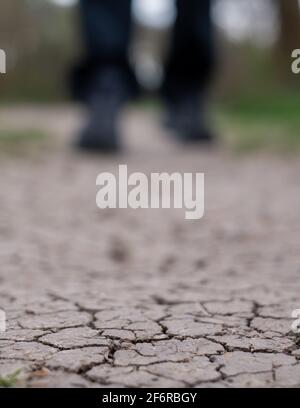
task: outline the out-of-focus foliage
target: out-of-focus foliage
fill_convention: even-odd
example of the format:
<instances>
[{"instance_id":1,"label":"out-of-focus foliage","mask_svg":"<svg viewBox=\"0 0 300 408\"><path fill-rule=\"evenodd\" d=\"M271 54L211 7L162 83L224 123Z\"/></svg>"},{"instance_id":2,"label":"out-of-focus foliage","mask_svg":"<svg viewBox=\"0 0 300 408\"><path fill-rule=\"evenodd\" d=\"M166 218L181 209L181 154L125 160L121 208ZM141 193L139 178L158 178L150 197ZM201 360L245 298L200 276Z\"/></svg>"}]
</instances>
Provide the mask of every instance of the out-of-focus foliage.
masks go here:
<instances>
[{"instance_id":1,"label":"out-of-focus foliage","mask_svg":"<svg viewBox=\"0 0 300 408\"><path fill-rule=\"evenodd\" d=\"M67 8L57 7L47 0L1 0L0 27L0 48L5 49L7 54L8 72L4 80L0 84L0 97L2 101L34 100L45 101L55 100L64 96L64 84L67 73L67 68L71 61L77 42L74 19L74 10Z\"/></svg>"},{"instance_id":2,"label":"out-of-focus foliage","mask_svg":"<svg viewBox=\"0 0 300 408\"><path fill-rule=\"evenodd\" d=\"M60 7L51 0L1 0L0 27L0 48L6 49L8 58L8 74L0 83L0 101L44 101L61 100L66 97L67 74L72 62L82 50L78 27L76 7ZM220 18L229 18L231 27L241 25L242 19L247 18L255 24L255 16L259 15L259 6L264 3L262 13L265 17L260 19L260 26L266 19L266 25L270 25L268 18L268 10L272 10L272 24L277 26L273 33L274 39L268 43L262 40L263 46L259 46L245 37L240 41L233 41L234 35L219 35L218 57L220 64L215 89L216 96L224 100L248 96L253 99L254 95L261 94L267 95L285 89L300 91L300 78L291 74L291 52L293 48L300 48L300 13L298 0L268 0L252 2L244 0L214 0L222 5ZM139 25L136 31L138 38L135 42L137 46L134 55L138 68L137 72L141 76L149 75L148 82L156 83L155 75L162 75L158 60L161 55L165 55L167 39L166 29L153 29ZM237 4L243 12L234 16ZM227 6L227 17L223 17L224 7ZM154 58L148 58L146 54L152 52ZM232 28L236 36L239 30ZM252 18L248 17L252 13Z\"/></svg>"}]
</instances>

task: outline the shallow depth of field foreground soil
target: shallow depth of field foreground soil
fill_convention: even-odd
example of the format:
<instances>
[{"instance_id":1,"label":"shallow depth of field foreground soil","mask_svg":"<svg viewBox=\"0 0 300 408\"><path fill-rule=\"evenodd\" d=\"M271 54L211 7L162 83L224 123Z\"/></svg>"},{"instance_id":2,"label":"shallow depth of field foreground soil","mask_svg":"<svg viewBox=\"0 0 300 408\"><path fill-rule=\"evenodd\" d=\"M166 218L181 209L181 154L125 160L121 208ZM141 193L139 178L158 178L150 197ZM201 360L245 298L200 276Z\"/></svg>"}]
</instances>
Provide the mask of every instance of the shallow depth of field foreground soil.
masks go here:
<instances>
[{"instance_id":1,"label":"shallow depth of field foreground soil","mask_svg":"<svg viewBox=\"0 0 300 408\"><path fill-rule=\"evenodd\" d=\"M117 157L91 156L80 154L70 148L70 137L80 122L80 113L71 109L26 109L0 110L1 126L6 129L16 125L22 130L38 127L47 133L48 137L24 142L1 142L0 165L0 269L0 307L8 313L7 331L0 334L0 376L2 380L15 373L14 385L32 387L101 387L105 386L160 387L179 387L300 386L300 351L297 345L297 338L291 331L291 312L300 308L299 257L300 227L299 158L261 153L240 156L220 147L215 150L185 149L170 140L154 121L152 113L128 111L123 118L126 151ZM103 171L116 172L118 164L128 164L129 171L156 172L167 171L206 172L206 212L203 221L187 221L180 210L99 210L96 206L96 176Z\"/></svg>"}]
</instances>

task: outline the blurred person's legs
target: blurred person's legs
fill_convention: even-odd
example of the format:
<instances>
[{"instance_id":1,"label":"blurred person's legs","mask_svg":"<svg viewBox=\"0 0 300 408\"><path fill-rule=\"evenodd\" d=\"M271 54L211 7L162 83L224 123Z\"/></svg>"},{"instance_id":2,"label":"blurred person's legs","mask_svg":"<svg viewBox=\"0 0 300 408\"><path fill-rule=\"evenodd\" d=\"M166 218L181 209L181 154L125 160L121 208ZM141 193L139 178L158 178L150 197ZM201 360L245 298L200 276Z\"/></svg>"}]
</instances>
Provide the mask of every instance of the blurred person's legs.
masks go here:
<instances>
[{"instance_id":1,"label":"blurred person's legs","mask_svg":"<svg viewBox=\"0 0 300 408\"><path fill-rule=\"evenodd\" d=\"M87 104L89 113L88 124L80 136L79 145L84 148L95 150L115 150L119 144L119 138L117 128L118 116L123 105L137 90L136 80L128 61L128 50L130 42L132 24L131 11L131 0L80 0L80 8L86 53L85 60L74 73L74 85L75 95ZM205 105L207 89L213 67L213 38L211 16L211 0L177 0L178 16L174 27L172 44L169 58L166 65L166 73L163 88L163 95L168 107L169 117L168 123L180 136L185 141L211 141L212 137L206 127L205 120Z\"/></svg>"},{"instance_id":2,"label":"blurred person's legs","mask_svg":"<svg viewBox=\"0 0 300 408\"><path fill-rule=\"evenodd\" d=\"M212 135L207 128L205 108L206 108L207 92L214 66L214 55L213 32L211 13L211 0L177 0L177 8L178 14L173 33L173 37L170 55L167 62L165 80L163 86L163 94L167 103L168 111L168 125L174 129L183 140L188 141L213 141Z\"/></svg>"},{"instance_id":3,"label":"blurred person's legs","mask_svg":"<svg viewBox=\"0 0 300 408\"><path fill-rule=\"evenodd\" d=\"M74 71L74 86L75 96L87 103L89 115L88 124L80 136L79 146L84 148L100 150L113 150L119 147L119 139L117 125L117 121L120 110L124 104L136 90L136 82L128 62L128 48L130 43L131 27L131 0L80 0L80 9L86 54L84 62Z\"/></svg>"}]
</instances>

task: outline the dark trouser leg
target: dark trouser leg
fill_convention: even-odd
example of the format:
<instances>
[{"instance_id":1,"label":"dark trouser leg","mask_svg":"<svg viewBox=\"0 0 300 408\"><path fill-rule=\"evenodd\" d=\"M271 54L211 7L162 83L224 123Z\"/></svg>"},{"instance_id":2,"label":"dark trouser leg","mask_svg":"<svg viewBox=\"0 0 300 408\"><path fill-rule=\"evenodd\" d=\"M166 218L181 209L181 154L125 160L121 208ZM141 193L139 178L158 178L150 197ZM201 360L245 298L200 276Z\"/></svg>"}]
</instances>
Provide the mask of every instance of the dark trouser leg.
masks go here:
<instances>
[{"instance_id":1,"label":"dark trouser leg","mask_svg":"<svg viewBox=\"0 0 300 408\"><path fill-rule=\"evenodd\" d=\"M120 146L120 138L118 124L119 114L124 104L135 92L137 88L134 75L130 68L128 61L128 52L131 30L131 0L79 0L85 51L84 59L74 72L73 82L74 96L87 104L88 110L88 118L87 123L80 135L77 145L87 150L112 151L117 150Z\"/></svg>"},{"instance_id":2,"label":"dark trouser leg","mask_svg":"<svg viewBox=\"0 0 300 408\"><path fill-rule=\"evenodd\" d=\"M83 35L84 55L83 61L74 69L74 94L81 99L86 99L86 95L91 92L95 84L95 78L98 78L102 71L112 67L121 71L129 91L134 91L136 84L134 76L129 66L128 59L128 51L131 33L131 0L80 0L79 5L80 15Z\"/></svg>"},{"instance_id":3,"label":"dark trouser leg","mask_svg":"<svg viewBox=\"0 0 300 408\"><path fill-rule=\"evenodd\" d=\"M201 93L207 88L212 72L214 63L213 38L213 33L211 17L211 0L177 0L177 6L178 14L174 29L172 45L169 59L166 66L166 77L163 89L164 93L167 98L174 98L179 97L184 92L197 89Z\"/></svg>"},{"instance_id":4,"label":"dark trouser leg","mask_svg":"<svg viewBox=\"0 0 300 408\"><path fill-rule=\"evenodd\" d=\"M173 40L169 59L166 66L165 79L162 91L165 99L167 103L168 111L167 125L176 131L181 140L195 142L212 142L213 136L207 127L205 110L206 100L206 89L209 83L213 68L213 34L211 18L211 0L177 0L177 6L178 14L173 33Z\"/></svg>"},{"instance_id":5,"label":"dark trouser leg","mask_svg":"<svg viewBox=\"0 0 300 408\"><path fill-rule=\"evenodd\" d=\"M127 53L130 39L131 23L131 0L80 0L80 9L81 13L84 38L88 57L97 62L104 64L125 64L127 61Z\"/></svg>"}]
</instances>

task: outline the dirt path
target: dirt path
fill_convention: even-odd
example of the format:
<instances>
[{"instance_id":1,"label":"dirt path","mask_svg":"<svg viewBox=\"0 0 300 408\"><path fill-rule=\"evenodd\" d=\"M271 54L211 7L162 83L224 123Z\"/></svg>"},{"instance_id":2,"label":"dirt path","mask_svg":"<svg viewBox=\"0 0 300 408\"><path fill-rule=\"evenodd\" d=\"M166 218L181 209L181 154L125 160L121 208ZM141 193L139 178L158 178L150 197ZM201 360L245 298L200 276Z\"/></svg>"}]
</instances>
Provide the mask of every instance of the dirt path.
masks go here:
<instances>
[{"instance_id":1,"label":"dirt path","mask_svg":"<svg viewBox=\"0 0 300 408\"><path fill-rule=\"evenodd\" d=\"M221 150L211 151L185 150L166 139L149 113L128 112L124 118L127 151L117 158L79 155L69 149L68 141L81 116L71 109L34 110L28 109L0 111L0 119L3 127L17 122L19 127L44 126L52 136L50 140L23 154L0 156L0 305L8 314L8 330L0 335L0 377L21 369L20 382L28 386L68 386L99 387L108 385L123 386L226 386L300 386L300 353L295 335L291 335L291 311L300 308L299 258L300 216L299 160L262 154L249 157L240 157ZM196 222L186 221L180 212L164 210L98 210L95 205L96 175L102 171L115 171L120 163L128 165L130 171L204 171L206 175L206 214L204 219Z\"/></svg>"}]
</instances>

